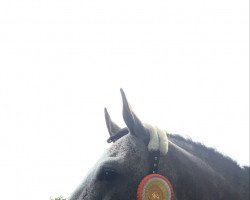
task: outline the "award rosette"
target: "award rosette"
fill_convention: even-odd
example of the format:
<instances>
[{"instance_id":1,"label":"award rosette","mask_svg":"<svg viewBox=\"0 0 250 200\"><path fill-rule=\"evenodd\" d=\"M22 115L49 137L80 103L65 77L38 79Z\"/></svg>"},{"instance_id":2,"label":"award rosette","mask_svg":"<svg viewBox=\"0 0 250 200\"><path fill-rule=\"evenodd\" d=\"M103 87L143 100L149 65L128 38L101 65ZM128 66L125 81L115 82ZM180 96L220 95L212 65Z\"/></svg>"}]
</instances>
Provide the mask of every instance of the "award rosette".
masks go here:
<instances>
[{"instance_id":1,"label":"award rosette","mask_svg":"<svg viewBox=\"0 0 250 200\"><path fill-rule=\"evenodd\" d=\"M140 183L137 190L137 200L174 200L174 194L172 186L168 179L161 175L157 174L151 174L146 176L145 176Z\"/></svg>"}]
</instances>

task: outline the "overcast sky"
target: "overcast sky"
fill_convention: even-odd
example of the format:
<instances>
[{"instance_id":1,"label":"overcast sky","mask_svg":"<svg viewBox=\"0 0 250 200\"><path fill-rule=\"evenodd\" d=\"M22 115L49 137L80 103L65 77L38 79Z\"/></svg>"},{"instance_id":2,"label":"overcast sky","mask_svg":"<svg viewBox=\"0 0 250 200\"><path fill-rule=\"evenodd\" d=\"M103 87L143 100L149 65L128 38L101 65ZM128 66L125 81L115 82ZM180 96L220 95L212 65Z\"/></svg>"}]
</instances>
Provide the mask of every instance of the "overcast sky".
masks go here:
<instances>
[{"instance_id":1,"label":"overcast sky","mask_svg":"<svg viewBox=\"0 0 250 200\"><path fill-rule=\"evenodd\" d=\"M241 165L249 165L249 75L248 61L249 53L249 39L248 0L169 0L165 1L155 0L131 0L126 1L114 0L69 0L1 0L0 6L0 167L1 199L9 199L44 200L61 195L66 197L72 192L108 146L106 142L108 135L104 120L103 107L107 107L112 118L120 125L124 126L121 112L122 106L119 88L123 87L132 106L142 121L150 123L170 132L180 134L214 148L235 160Z\"/></svg>"}]
</instances>

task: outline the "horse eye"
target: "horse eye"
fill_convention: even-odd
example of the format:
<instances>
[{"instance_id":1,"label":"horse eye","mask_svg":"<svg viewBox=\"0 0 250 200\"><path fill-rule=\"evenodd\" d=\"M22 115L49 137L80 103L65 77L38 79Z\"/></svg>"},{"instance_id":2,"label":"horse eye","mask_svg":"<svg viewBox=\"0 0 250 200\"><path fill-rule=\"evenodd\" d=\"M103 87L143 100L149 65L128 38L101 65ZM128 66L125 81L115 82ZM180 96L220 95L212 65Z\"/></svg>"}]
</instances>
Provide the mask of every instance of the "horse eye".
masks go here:
<instances>
[{"instance_id":1,"label":"horse eye","mask_svg":"<svg viewBox=\"0 0 250 200\"><path fill-rule=\"evenodd\" d=\"M106 181L111 181L115 179L117 175L116 171L114 169L108 168L103 168L101 172L98 177L99 180L101 181L105 180Z\"/></svg>"}]
</instances>

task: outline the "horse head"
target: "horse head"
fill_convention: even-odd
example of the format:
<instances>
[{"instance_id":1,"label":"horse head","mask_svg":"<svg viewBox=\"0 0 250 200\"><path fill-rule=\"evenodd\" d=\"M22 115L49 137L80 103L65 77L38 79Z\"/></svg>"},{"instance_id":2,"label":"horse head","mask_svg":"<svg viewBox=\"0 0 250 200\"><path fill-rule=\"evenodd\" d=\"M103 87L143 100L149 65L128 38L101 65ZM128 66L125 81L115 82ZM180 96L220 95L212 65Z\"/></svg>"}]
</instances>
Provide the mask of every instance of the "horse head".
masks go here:
<instances>
[{"instance_id":1,"label":"horse head","mask_svg":"<svg viewBox=\"0 0 250 200\"><path fill-rule=\"evenodd\" d=\"M137 116L130 106L122 89L121 90L123 105L123 118L127 127L121 128L112 120L106 108L105 109L105 115L106 123L110 136L107 141L112 144L99 160L82 183L71 196L69 200L126 200L147 199L138 196L138 190L142 180L150 174L158 174L167 179L172 193L169 197L153 197L148 199L169 200L175 199L198 200L225 199L229 200L244 199L239 196L238 188L219 172L205 161L202 157L195 154L194 147L187 147L185 141L158 128L142 122ZM156 163L153 158L158 158Z\"/></svg>"}]
</instances>

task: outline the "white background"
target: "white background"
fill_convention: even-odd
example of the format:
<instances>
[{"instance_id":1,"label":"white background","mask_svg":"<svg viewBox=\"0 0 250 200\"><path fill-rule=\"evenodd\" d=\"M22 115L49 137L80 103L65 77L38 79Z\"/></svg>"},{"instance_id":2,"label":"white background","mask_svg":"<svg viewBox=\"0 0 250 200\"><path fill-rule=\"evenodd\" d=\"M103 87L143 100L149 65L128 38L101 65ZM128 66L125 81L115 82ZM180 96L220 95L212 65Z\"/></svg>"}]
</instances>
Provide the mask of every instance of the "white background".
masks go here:
<instances>
[{"instance_id":1,"label":"white background","mask_svg":"<svg viewBox=\"0 0 250 200\"><path fill-rule=\"evenodd\" d=\"M78 0L1 0L0 5L0 166L1 199L29 199L44 200L60 195L67 197L76 187L101 154L109 145L105 142L108 137L102 108L107 107L114 121L124 126L121 113L122 106L119 90L120 86L124 89L133 108L142 120L158 126L172 133L177 133L214 148L235 160L241 165L249 165L249 127L248 56L249 52L248 45L248 0L242 0L142 0L125 1L115 0Z\"/></svg>"}]
</instances>

